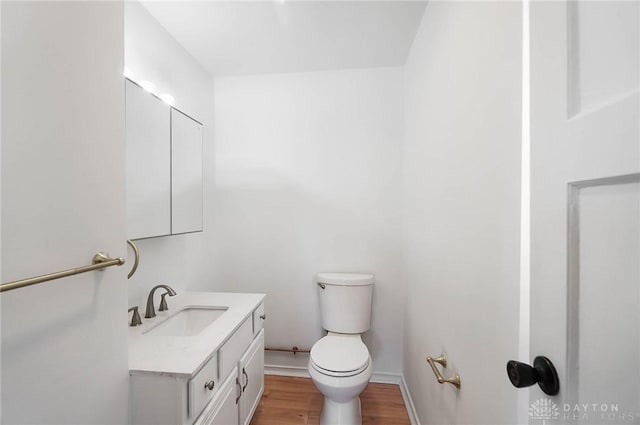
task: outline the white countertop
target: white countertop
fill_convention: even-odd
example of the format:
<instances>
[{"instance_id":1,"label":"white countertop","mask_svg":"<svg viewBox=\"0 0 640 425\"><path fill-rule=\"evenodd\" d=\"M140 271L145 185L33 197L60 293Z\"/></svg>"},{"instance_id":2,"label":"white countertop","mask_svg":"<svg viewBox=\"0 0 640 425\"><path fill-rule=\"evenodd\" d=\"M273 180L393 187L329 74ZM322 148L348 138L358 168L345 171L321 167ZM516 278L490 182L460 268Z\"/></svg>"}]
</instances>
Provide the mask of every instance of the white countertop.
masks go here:
<instances>
[{"instance_id":1,"label":"white countertop","mask_svg":"<svg viewBox=\"0 0 640 425\"><path fill-rule=\"evenodd\" d=\"M170 310L162 312L156 311L156 318L144 319L141 326L129 327L129 367L131 375L145 373L169 375L180 377L191 377L213 355L233 333L251 314L265 298L265 294L198 292L187 292L166 298ZM197 335L191 336L163 336L147 335L143 333L187 306L219 307L229 307L226 311Z\"/></svg>"}]
</instances>

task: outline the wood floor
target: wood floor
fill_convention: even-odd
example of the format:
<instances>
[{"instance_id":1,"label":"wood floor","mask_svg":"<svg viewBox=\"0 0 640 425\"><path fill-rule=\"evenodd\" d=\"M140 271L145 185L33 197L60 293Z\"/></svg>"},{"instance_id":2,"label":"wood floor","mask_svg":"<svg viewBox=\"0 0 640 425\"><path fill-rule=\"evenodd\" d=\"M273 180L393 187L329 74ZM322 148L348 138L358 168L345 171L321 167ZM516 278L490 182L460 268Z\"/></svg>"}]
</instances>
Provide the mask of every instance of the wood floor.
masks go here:
<instances>
[{"instance_id":1,"label":"wood floor","mask_svg":"<svg viewBox=\"0 0 640 425\"><path fill-rule=\"evenodd\" d=\"M265 375L265 392L264 393L250 425L318 425L323 399L311 380L307 378L288 377ZM360 396L362 407L363 425L411 425L398 385L370 383Z\"/></svg>"}]
</instances>

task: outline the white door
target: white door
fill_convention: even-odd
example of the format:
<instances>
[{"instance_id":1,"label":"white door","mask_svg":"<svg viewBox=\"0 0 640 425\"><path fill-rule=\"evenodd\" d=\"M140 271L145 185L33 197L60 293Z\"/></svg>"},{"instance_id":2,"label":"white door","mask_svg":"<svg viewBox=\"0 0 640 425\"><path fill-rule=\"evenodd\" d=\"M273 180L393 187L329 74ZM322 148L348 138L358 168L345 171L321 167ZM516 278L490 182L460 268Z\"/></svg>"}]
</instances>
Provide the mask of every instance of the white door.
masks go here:
<instances>
[{"instance_id":1,"label":"white door","mask_svg":"<svg viewBox=\"0 0 640 425\"><path fill-rule=\"evenodd\" d=\"M2 283L91 264L93 256L100 250L118 258L126 254L124 85L122 81L124 21L122 2L1 2L1 122ZM127 265L89 272L5 292L0 295L1 316L0 365L1 374L0 421L5 424L126 424L128 419L127 270Z\"/></svg>"},{"instance_id":2,"label":"white door","mask_svg":"<svg viewBox=\"0 0 640 425\"><path fill-rule=\"evenodd\" d=\"M638 2L556 2L532 2L530 11L531 39L531 359L542 354L552 361L558 373L560 388L557 396L546 396L536 385L530 392L529 419L531 423L608 423L640 423L640 199L639 78L640 10Z\"/></svg>"}]
</instances>

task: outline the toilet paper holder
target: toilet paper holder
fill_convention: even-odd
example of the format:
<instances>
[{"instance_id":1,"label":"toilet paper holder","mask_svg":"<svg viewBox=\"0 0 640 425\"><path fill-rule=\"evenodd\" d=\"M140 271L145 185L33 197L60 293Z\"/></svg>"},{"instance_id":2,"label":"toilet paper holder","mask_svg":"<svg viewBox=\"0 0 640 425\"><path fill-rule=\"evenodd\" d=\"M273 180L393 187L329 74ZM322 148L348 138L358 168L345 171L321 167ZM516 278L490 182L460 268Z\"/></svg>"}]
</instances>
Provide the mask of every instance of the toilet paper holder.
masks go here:
<instances>
[{"instance_id":1,"label":"toilet paper holder","mask_svg":"<svg viewBox=\"0 0 640 425\"><path fill-rule=\"evenodd\" d=\"M439 384L449 383L453 385L460 390L461 386L461 380L459 375L456 372L453 377L449 378L444 378L439 370L435 364L436 363L440 364L442 367L446 368L447 364L447 359L444 353L438 357L434 358L430 356L427 357L427 361L431 367L437 380Z\"/></svg>"}]
</instances>

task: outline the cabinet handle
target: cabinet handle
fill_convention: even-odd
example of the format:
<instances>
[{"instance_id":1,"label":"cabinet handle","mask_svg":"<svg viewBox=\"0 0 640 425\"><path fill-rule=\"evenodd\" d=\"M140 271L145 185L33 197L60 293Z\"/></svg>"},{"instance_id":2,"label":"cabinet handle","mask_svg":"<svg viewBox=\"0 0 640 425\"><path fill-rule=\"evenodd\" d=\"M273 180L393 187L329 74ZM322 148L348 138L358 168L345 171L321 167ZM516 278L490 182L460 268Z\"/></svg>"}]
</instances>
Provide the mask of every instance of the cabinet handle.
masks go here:
<instances>
[{"instance_id":1,"label":"cabinet handle","mask_svg":"<svg viewBox=\"0 0 640 425\"><path fill-rule=\"evenodd\" d=\"M245 368L243 368L242 373L246 380L244 386L242 388L242 392L244 392L249 382L249 378L247 373L246 372Z\"/></svg>"},{"instance_id":2,"label":"cabinet handle","mask_svg":"<svg viewBox=\"0 0 640 425\"><path fill-rule=\"evenodd\" d=\"M242 391L242 387L237 377L236 379L236 384L240 390L239 394L236 399L235 402L237 404L238 404L240 397L241 399Z\"/></svg>"},{"instance_id":3,"label":"cabinet handle","mask_svg":"<svg viewBox=\"0 0 640 425\"><path fill-rule=\"evenodd\" d=\"M266 314L262 314L260 317L260 319L265 320L266 318Z\"/></svg>"},{"instance_id":4,"label":"cabinet handle","mask_svg":"<svg viewBox=\"0 0 640 425\"><path fill-rule=\"evenodd\" d=\"M212 379L211 381L205 383L204 386L205 389L212 390L214 389L215 383Z\"/></svg>"}]
</instances>

